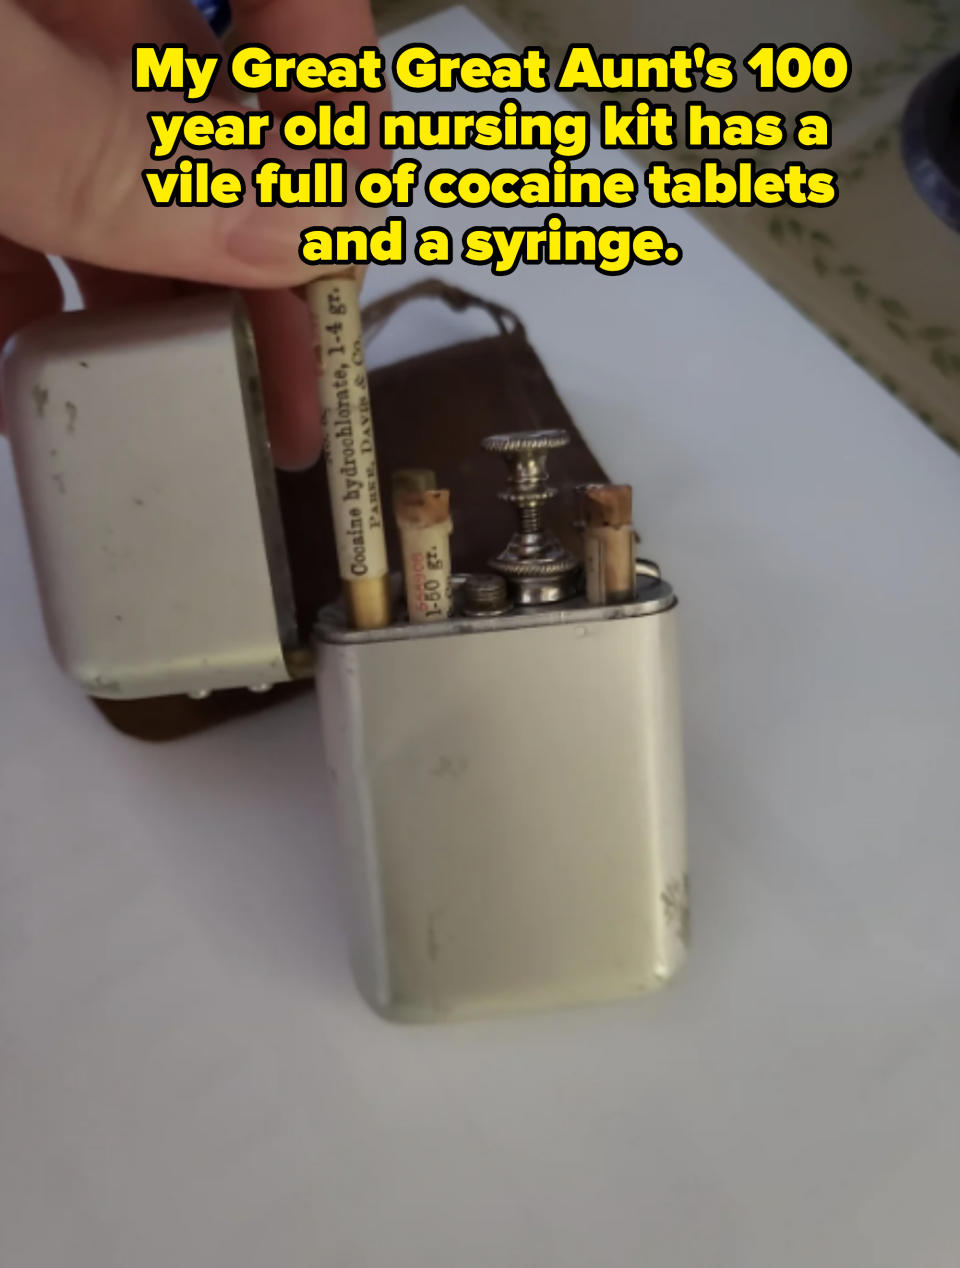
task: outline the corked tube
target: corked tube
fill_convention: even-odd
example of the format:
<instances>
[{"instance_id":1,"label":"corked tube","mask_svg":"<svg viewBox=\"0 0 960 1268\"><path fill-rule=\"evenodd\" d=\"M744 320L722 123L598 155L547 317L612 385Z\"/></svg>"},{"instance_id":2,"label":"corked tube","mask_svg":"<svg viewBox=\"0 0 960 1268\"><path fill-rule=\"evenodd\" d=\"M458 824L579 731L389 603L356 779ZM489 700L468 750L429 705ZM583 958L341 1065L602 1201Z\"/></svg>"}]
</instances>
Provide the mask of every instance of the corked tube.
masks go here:
<instances>
[{"instance_id":1,"label":"corked tube","mask_svg":"<svg viewBox=\"0 0 960 1268\"><path fill-rule=\"evenodd\" d=\"M450 514L450 495L448 490L426 489L395 493L394 509L400 534L408 615L412 624L448 619L453 611L453 597L449 539L452 529Z\"/></svg>"},{"instance_id":2,"label":"corked tube","mask_svg":"<svg viewBox=\"0 0 960 1268\"><path fill-rule=\"evenodd\" d=\"M326 462L340 575L342 579L350 622L354 629L377 629L389 625L391 619L387 554L362 333L357 284L352 277L334 274L309 283L305 289L313 327L318 393L324 430Z\"/></svg>"},{"instance_id":3,"label":"corked tube","mask_svg":"<svg viewBox=\"0 0 960 1268\"><path fill-rule=\"evenodd\" d=\"M584 544L586 595L589 604L598 606L628 602L635 596L635 547L637 538L632 525L632 490L630 485L591 485L583 490Z\"/></svg>"},{"instance_id":4,"label":"corked tube","mask_svg":"<svg viewBox=\"0 0 960 1268\"><path fill-rule=\"evenodd\" d=\"M397 469L392 476L392 489L394 500L400 495L406 493L433 490L437 488L436 474L433 470L424 468Z\"/></svg>"}]
</instances>

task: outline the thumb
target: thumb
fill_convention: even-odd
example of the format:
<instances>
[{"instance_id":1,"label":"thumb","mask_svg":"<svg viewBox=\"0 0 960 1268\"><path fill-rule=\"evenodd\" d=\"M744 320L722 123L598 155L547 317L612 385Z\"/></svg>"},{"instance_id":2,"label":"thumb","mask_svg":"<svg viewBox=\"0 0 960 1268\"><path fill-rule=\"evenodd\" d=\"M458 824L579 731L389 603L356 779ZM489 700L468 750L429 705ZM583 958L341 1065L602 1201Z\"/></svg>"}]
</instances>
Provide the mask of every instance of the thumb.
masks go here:
<instances>
[{"instance_id":1,"label":"thumb","mask_svg":"<svg viewBox=\"0 0 960 1268\"><path fill-rule=\"evenodd\" d=\"M313 221L328 224L365 224L369 214L358 206L322 209L257 207L247 179L245 202L236 207L153 207L140 176L143 168L157 166L150 156L151 132L145 116L156 99L133 92L128 75L74 53L9 0L0 0L0 111L5 115L0 157L4 175L0 188L0 232L25 246L115 269L164 275L236 287L278 287L294 285L316 276L317 269L298 260L300 232ZM240 152L223 166L239 168L238 158L246 161L248 172L264 155Z\"/></svg>"}]
</instances>

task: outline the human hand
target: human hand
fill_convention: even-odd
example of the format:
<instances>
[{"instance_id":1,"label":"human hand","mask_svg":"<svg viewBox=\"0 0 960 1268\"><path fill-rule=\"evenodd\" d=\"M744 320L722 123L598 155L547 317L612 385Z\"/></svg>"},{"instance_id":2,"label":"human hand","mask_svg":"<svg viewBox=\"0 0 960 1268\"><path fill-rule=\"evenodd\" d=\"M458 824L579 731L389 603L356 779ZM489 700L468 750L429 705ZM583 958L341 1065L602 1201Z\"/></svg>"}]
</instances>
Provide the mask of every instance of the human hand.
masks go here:
<instances>
[{"instance_id":1,"label":"human hand","mask_svg":"<svg viewBox=\"0 0 960 1268\"><path fill-rule=\"evenodd\" d=\"M188 292L203 283L245 289L255 332L274 456L278 466L307 467L319 456L322 437L314 386L309 323L303 302L288 289L316 274L298 259L299 235L309 216L316 223L357 223L354 209L259 208L250 198L242 207L154 208L146 195L139 172L150 164L147 110L171 105L132 91L130 61L133 43L185 43L193 54L221 52L214 34L186 0L0 0L0 166L0 345L26 322L61 310L62 290L46 255L60 255L70 263L88 307L157 300ZM241 42L261 42L277 52L352 52L376 42L367 0L232 0L235 30ZM316 98L293 90L261 103L278 114L309 106ZM252 169L263 153L243 155ZM231 87L220 83L216 91L228 99ZM217 110L217 103L205 101L202 109Z\"/></svg>"}]
</instances>

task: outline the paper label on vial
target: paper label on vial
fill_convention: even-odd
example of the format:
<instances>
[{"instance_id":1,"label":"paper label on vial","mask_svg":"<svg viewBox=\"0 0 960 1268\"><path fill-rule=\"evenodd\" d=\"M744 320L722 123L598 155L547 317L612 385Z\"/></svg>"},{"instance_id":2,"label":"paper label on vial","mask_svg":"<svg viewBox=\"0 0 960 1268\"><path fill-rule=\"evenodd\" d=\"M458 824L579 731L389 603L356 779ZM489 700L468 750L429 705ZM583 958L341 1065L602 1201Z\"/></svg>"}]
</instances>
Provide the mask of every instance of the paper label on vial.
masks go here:
<instances>
[{"instance_id":1,"label":"paper label on vial","mask_svg":"<svg viewBox=\"0 0 960 1268\"><path fill-rule=\"evenodd\" d=\"M635 582L634 555L635 534L631 528L606 526L597 528L588 528L584 542L584 564L587 600L593 605L624 601L632 594Z\"/></svg>"},{"instance_id":2,"label":"paper label on vial","mask_svg":"<svg viewBox=\"0 0 960 1268\"><path fill-rule=\"evenodd\" d=\"M449 522L422 529L401 529L405 585L409 620L414 623L448 619L453 611L453 597L449 540L450 526Z\"/></svg>"},{"instance_id":3,"label":"paper label on vial","mask_svg":"<svg viewBox=\"0 0 960 1268\"><path fill-rule=\"evenodd\" d=\"M591 534L586 536L584 543L585 592L588 602L593 605L602 605L606 598L604 541L599 534Z\"/></svg>"},{"instance_id":4,"label":"paper label on vial","mask_svg":"<svg viewBox=\"0 0 960 1268\"><path fill-rule=\"evenodd\" d=\"M313 324L319 399L324 433L325 456L331 498L340 576L346 581L383 576L387 571L386 548L360 314L355 285L350 279L335 278L319 280L307 289Z\"/></svg>"}]
</instances>

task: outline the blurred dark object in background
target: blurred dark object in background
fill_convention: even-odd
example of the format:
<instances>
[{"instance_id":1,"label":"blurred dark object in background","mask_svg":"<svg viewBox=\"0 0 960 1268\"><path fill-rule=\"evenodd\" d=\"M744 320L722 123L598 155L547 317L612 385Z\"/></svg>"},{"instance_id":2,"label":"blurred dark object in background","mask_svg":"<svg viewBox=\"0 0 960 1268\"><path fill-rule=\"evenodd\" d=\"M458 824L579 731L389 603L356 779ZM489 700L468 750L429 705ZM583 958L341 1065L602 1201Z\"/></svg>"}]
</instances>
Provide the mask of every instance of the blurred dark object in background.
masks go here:
<instances>
[{"instance_id":1,"label":"blurred dark object in background","mask_svg":"<svg viewBox=\"0 0 960 1268\"><path fill-rule=\"evenodd\" d=\"M960 54L938 67L917 85L907 105L901 127L901 144L905 165L916 190L929 207L951 228L960 232Z\"/></svg>"},{"instance_id":2,"label":"blurred dark object in background","mask_svg":"<svg viewBox=\"0 0 960 1268\"><path fill-rule=\"evenodd\" d=\"M210 25L217 35L221 35L228 28L230 21L230 7L226 0L193 0L194 5Z\"/></svg>"}]
</instances>

